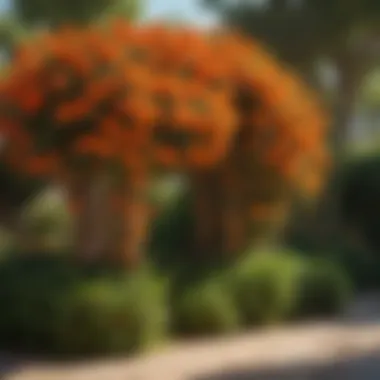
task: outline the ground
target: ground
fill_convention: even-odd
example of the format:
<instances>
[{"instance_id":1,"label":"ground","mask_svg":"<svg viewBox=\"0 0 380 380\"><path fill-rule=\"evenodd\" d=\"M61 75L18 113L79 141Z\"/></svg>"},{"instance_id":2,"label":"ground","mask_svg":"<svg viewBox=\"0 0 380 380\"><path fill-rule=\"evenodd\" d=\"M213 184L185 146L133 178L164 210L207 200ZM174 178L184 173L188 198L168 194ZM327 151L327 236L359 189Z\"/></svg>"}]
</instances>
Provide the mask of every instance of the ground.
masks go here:
<instances>
[{"instance_id":1,"label":"ground","mask_svg":"<svg viewBox=\"0 0 380 380\"><path fill-rule=\"evenodd\" d=\"M264 331L248 333L242 335L210 341L201 341L190 343L180 343L147 356L128 359L109 360L93 363L59 364L22 360L3 355L0 360L0 380L185 380L344 380L380 380L380 295L371 295L358 299L342 317L334 321L317 322L282 328L274 328Z\"/></svg>"}]
</instances>

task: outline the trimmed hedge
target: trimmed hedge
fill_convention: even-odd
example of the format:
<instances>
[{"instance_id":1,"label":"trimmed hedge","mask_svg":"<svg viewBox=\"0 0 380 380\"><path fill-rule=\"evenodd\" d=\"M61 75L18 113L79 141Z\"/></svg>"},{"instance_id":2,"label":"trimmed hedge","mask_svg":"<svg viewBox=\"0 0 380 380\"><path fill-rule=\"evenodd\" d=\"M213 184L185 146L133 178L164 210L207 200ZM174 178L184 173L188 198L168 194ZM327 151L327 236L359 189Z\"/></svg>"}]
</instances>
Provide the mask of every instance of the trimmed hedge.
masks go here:
<instances>
[{"instance_id":1,"label":"trimmed hedge","mask_svg":"<svg viewBox=\"0 0 380 380\"><path fill-rule=\"evenodd\" d=\"M298 318L321 317L333 315L337 314L342 311L350 298L352 287L351 283L348 277L341 268L329 261L323 260L310 260L305 263L297 288L297 301L295 305L294 315Z\"/></svg>"},{"instance_id":2,"label":"trimmed hedge","mask_svg":"<svg viewBox=\"0 0 380 380\"><path fill-rule=\"evenodd\" d=\"M298 282L299 274L302 268L302 262L292 255L271 253L266 254L258 253L253 253L235 267L232 272L231 277L231 284L233 296L236 304L242 316L244 323L249 326L265 325L283 321L290 315L294 307L295 298Z\"/></svg>"},{"instance_id":3,"label":"trimmed hedge","mask_svg":"<svg viewBox=\"0 0 380 380\"><path fill-rule=\"evenodd\" d=\"M6 348L18 348L34 351L46 351L50 353L69 354L82 354L86 355L136 351L145 348L165 336L168 325L165 283L148 272L137 273L133 275L100 269L92 270L84 270L71 265L66 260L52 259L39 259L13 260L0 264L0 342Z\"/></svg>"},{"instance_id":4,"label":"trimmed hedge","mask_svg":"<svg viewBox=\"0 0 380 380\"><path fill-rule=\"evenodd\" d=\"M237 330L240 325L240 319L238 311L233 301L231 293L225 283L222 279L209 279L207 280L189 284L178 294L178 298L174 301L173 314L173 323L175 332L185 335L205 335L227 333Z\"/></svg>"},{"instance_id":5,"label":"trimmed hedge","mask_svg":"<svg viewBox=\"0 0 380 380\"><path fill-rule=\"evenodd\" d=\"M105 267L81 268L60 257L39 257L4 259L0 264L0 349L16 349L53 354L76 355L90 355L133 352L145 349L165 338L169 331L182 335L203 335L231 333L243 327L254 327L282 322L288 319L334 314L340 311L350 295L349 281L343 271L328 261L306 259L292 253L268 253L252 252L234 265L197 268L192 267L179 271L173 278L168 289L166 280L160 278L147 268L133 274Z\"/></svg>"}]
</instances>

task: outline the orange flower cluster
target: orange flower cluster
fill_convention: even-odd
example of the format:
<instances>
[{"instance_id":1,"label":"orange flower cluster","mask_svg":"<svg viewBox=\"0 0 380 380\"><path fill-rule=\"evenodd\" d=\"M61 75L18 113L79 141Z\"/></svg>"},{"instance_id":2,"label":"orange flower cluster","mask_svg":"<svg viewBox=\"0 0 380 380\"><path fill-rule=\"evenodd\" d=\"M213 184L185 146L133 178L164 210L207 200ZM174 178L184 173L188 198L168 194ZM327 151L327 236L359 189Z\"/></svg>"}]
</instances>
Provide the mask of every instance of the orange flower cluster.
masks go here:
<instances>
[{"instance_id":1,"label":"orange flower cluster","mask_svg":"<svg viewBox=\"0 0 380 380\"><path fill-rule=\"evenodd\" d=\"M191 30L157 26L133 27L122 21L116 21L106 28L66 29L43 36L21 47L6 78L0 82L0 131L9 140L4 156L12 166L34 175L64 173L79 159L90 164L107 163L128 169L133 181L145 176L152 165L196 171L201 168L213 168L227 198L231 198L227 190L244 200L241 212L262 220L264 213L279 214L269 203L284 205L296 193L315 195L320 191L328 164L328 153L325 146L327 121L313 95L306 90L294 75L279 64L259 46L238 36L223 32L201 33Z\"/></svg>"},{"instance_id":2,"label":"orange flower cluster","mask_svg":"<svg viewBox=\"0 0 380 380\"><path fill-rule=\"evenodd\" d=\"M247 60L252 64L241 70L236 81L240 94L238 106L241 119L240 131L242 138L235 148L236 170L240 171L240 167L246 167L249 161L250 170L255 175L255 179L260 178L265 182L266 176L271 182L270 186L273 187L275 178L293 193L298 190L307 195L316 195L320 190L327 170L329 166L329 155L326 144L328 129L328 121L314 95L303 86L296 76L276 63L275 59L266 54L261 48L256 46L252 52L246 54ZM265 170L260 174L256 172Z\"/></svg>"},{"instance_id":3,"label":"orange flower cluster","mask_svg":"<svg viewBox=\"0 0 380 380\"><path fill-rule=\"evenodd\" d=\"M238 116L237 136L224 161L214 172L222 192L221 200L212 213L216 215L213 230L224 232L210 240L232 253L246 249L257 229L268 232L273 228L281 228L291 209L292 201L298 196L314 198L321 191L329 166L329 154L327 146L328 132L328 121L314 95L306 89L292 72L282 66L261 47L239 37L231 36L223 36L224 41L228 41L224 55L231 58L229 63L232 67L232 77L235 111ZM215 197L215 188L209 190L208 203L212 204ZM218 216L221 208L222 215Z\"/></svg>"},{"instance_id":4,"label":"orange flower cluster","mask_svg":"<svg viewBox=\"0 0 380 380\"><path fill-rule=\"evenodd\" d=\"M80 30L65 29L53 34L48 34L20 48L12 65L11 73L1 84L1 94L0 124L3 133L9 136L9 161L33 173L44 172L49 168L53 169L53 157L59 157L55 167L66 164L63 160L86 156L121 163L128 168L142 161L167 166L190 168L214 164L226 153L236 125L235 111L231 100L230 67L213 63L220 52L220 44L214 43L213 39L192 31L182 30L178 31L154 26L150 27L134 28L123 22L116 22L107 29L96 28ZM21 143L28 145L23 157L13 157L12 149L18 151ZM25 156L34 157L39 156L37 160L27 160Z\"/></svg>"},{"instance_id":5,"label":"orange flower cluster","mask_svg":"<svg viewBox=\"0 0 380 380\"><path fill-rule=\"evenodd\" d=\"M18 167L30 173L53 174L74 158L86 156L129 163L133 154L137 155L142 145L147 143L146 134L151 129L153 118L141 117L142 108L131 107L131 101L135 102L138 97L145 107L149 108L150 97L146 87L130 73L126 74L129 67L136 72L137 67L146 84L151 78L150 68L138 65L133 61L123 59L123 46L109 39L102 30L93 30L63 30L55 34L49 34L38 39L21 48L14 60L11 72L1 84L0 127L9 142L5 157ZM135 85L135 92L132 96L129 89Z\"/></svg>"},{"instance_id":6,"label":"orange flower cluster","mask_svg":"<svg viewBox=\"0 0 380 380\"><path fill-rule=\"evenodd\" d=\"M53 166L53 157L92 156L104 159L116 160L128 166L144 160L167 166L191 167L210 166L221 160L229 150L237 128L244 137L240 155L242 160L255 162L254 156L260 155L263 163L277 168L281 175L300 180L300 173L315 173L325 156L319 150L324 138L320 113L309 101L310 97L291 75L286 72L260 48L233 36L220 33L203 35L191 30L166 28L155 26L137 28L117 20L109 29L62 30L42 37L21 48L12 65L12 71L1 85L1 99L0 122L4 133L8 133L14 145L22 144L25 155L40 156L38 160L28 160L32 171ZM314 188L317 182L311 177L301 183Z\"/></svg>"},{"instance_id":7,"label":"orange flower cluster","mask_svg":"<svg viewBox=\"0 0 380 380\"><path fill-rule=\"evenodd\" d=\"M249 43L241 43L242 55L235 54L240 60L235 82L237 92L236 105L240 117L238 130L240 135L222 171L222 179L229 176L229 172L234 172L241 178L239 191L240 197L244 199L241 217L256 226L262 223L268 226L277 225L279 220L285 220L291 209L292 201L299 196L313 198L321 192L329 167L329 154L327 146L328 134L328 121L314 95L298 79L292 72L279 64L259 46L253 46L249 51Z\"/></svg>"}]
</instances>

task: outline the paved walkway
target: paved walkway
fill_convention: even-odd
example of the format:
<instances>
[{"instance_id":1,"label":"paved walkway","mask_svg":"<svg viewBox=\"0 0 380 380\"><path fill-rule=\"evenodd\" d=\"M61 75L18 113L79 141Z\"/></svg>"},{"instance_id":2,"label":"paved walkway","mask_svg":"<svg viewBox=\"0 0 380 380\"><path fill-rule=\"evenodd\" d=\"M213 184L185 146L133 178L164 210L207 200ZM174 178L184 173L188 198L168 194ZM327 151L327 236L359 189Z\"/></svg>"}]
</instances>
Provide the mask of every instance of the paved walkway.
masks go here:
<instances>
[{"instance_id":1,"label":"paved walkway","mask_svg":"<svg viewBox=\"0 0 380 380\"><path fill-rule=\"evenodd\" d=\"M111 360L94 363L70 364L24 363L11 362L4 357L0 364L0 380L7 380L334 380L380 380L380 296L361 299L343 318L336 322L307 324L299 326L248 333L238 336L216 340L170 346L159 353L128 360Z\"/></svg>"}]
</instances>

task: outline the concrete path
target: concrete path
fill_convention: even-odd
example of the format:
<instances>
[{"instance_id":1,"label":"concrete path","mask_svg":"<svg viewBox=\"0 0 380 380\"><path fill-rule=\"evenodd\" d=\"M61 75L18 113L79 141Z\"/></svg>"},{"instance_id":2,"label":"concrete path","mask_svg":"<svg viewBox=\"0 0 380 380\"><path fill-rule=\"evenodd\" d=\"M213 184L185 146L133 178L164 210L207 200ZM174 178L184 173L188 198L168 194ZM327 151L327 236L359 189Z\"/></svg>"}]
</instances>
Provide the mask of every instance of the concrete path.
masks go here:
<instances>
[{"instance_id":1,"label":"concrete path","mask_svg":"<svg viewBox=\"0 0 380 380\"><path fill-rule=\"evenodd\" d=\"M186 344L175 344L155 354L128 360L109 360L95 363L61 364L12 361L4 356L0 363L0 380L7 380L333 380L380 380L380 296L371 296L360 300L337 322L316 323L249 333L240 336Z\"/></svg>"}]
</instances>

